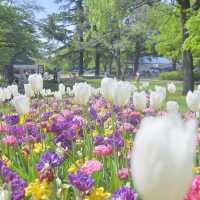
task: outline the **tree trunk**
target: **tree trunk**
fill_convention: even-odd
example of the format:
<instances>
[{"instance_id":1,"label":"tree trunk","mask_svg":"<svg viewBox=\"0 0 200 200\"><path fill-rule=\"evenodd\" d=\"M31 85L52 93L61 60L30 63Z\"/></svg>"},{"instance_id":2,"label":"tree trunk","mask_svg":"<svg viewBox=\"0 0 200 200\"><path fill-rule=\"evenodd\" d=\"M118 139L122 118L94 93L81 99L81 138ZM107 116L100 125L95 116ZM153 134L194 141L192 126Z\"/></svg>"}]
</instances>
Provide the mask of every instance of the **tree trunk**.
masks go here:
<instances>
[{"instance_id":1,"label":"tree trunk","mask_svg":"<svg viewBox=\"0 0 200 200\"><path fill-rule=\"evenodd\" d=\"M96 44L96 50L95 65L95 76L99 76L100 72L100 44Z\"/></svg>"},{"instance_id":2,"label":"tree trunk","mask_svg":"<svg viewBox=\"0 0 200 200\"><path fill-rule=\"evenodd\" d=\"M6 65L4 68L4 75L5 77L3 78L7 79L9 84L12 84L14 80L14 72L13 65Z\"/></svg>"},{"instance_id":3,"label":"tree trunk","mask_svg":"<svg viewBox=\"0 0 200 200\"><path fill-rule=\"evenodd\" d=\"M116 58L117 72L117 77L120 78L121 74L121 63L120 54L121 56L120 48L117 48L116 53L116 57L114 58Z\"/></svg>"},{"instance_id":4,"label":"tree trunk","mask_svg":"<svg viewBox=\"0 0 200 200\"><path fill-rule=\"evenodd\" d=\"M109 66L109 72L108 70L109 76L112 75L112 67L113 59L113 55L111 55Z\"/></svg>"},{"instance_id":5,"label":"tree trunk","mask_svg":"<svg viewBox=\"0 0 200 200\"><path fill-rule=\"evenodd\" d=\"M177 62L176 64L176 58L172 58L172 65L173 71L176 71L176 66Z\"/></svg>"},{"instance_id":6,"label":"tree trunk","mask_svg":"<svg viewBox=\"0 0 200 200\"><path fill-rule=\"evenodd\" d=\"M83 44L84 40L83 33L83 25L84 21L83 12L84 12L83 7L83 0L79 0L77 3L79 12L79 19L78 32L80 45L79 49L80 47L79 56L79 75L82 75L84 72L84 55Z\"/></svg>"},{"instance_id":7,"label":"tree trunk","mask_svg":"<svg viewBox=\"0 0 200 200\"><path fill-rule=\"evenodd\" d=\"M122 81L125 81L127 68L128 68L128 65L125 65L125 67L122 73Z\"/></svg>"},{"instance_id":8,"label":"tree trunk","mask_svg":"<svg viewBox=\"0 0 200 200\"><path fill-rule=\"evenodd\" d=\"M105 62L103 65L104 73L108 72L107 71L107 66Z\"/></svg>"},{"instance_id":9,"label":"tree trunk","mask_svg":"<svg viewBox=\"0 0 200 200\"><path fill-rule=\"evenodd\" d=\"M80 50L79 57L79 75L83 75L84 71L84 51L82 50Z\"/></svg>"},{"instance_id":10,"label":"tree trunk","mask_svg":"<svg viewBox=\"0 0 200 200\"><path fill-rule=\"evenodd\" d=\"M134 63L133 75L135 78L137 71L138 73L139 66L140 52L140 43L137 39L136 44L136 51Z\"/></svg>"},{"instance_id":11,"label":"tree trunk","mask_svg":"<svg viewBox=\"0 0 200 200\"><path fill-rule=\"evenodd\" d=\"M183 94L187 94L188 91L193 90L194 85L193 76L193 60L192 55L190 51L191 50L183 50L183 63L184 77L184 81ZM190 4L190 0L178 0L179 5L180 3L181 13L181 20L182 26L183 44L185 41L189 36L188 32L186 28L186 23L188 19L188 17L187 10L191 7Z\"/></svg>"}]
</instances>

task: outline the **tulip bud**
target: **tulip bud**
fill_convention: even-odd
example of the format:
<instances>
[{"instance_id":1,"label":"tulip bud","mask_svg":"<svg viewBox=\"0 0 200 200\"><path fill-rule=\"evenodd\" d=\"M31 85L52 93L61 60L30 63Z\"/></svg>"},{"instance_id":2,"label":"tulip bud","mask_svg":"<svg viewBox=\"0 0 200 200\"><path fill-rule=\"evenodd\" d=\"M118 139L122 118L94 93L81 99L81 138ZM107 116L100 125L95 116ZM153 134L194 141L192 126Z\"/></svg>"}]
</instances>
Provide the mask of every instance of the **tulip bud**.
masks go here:
<instances>
[{"instance_id":1,"label":"tulip bud","mask_svg":"<svg viewBox=\"0 0 200 200\"><path fill-rule=\"evenodd\" d=\"M174 94L176 91L176 85L174 83L170 83L169 85L168 83L168 92Z\"/></svg>"},{"instance_id":2,"label":"tulip bud","mask_svg":"<svg viewBox=\"0 0 200 200\"><path fill-rule=\"evenodd\" d=\"M113 102L116 105L120 106L124 106L128 104L129 103L132 91L132 89L131 85L127 82L120 81L113 84L112 92Z\"/></svg>"},{"instance_id":3,"label":"tulip bud","mask_svg":"<svg viewBox=\"0 0 200 200\"><path fill-rule=\"evenodd\" d=\"M143 92L135 92L133 95L133 104L136 110L139 111L143 111L146 107L147 101L146 94L143 90Z\"/></svg>"},{"instance_id":4,"label":"tulip bud","mask_svg":"<svg viewBox=\"0 0 200 200\"><path fill-rule=\"evenodd\" d=\"M34 95L34 91L32 89L31 84L24 84L25 95L28 97L33 97Z\"/></svg>"},{"instance_id":5,"label":"tulip bud","mask_svg":"<svg viewBox=\"0 0 200 200\"><path fill-rule=\"evenodd\" d=\"M177 102L175 101L168 101L166 106L167 112L173 113L177 113L179 110L179 106Z\"/></svg>"},{"instance_id":6,"label":"tulip bud","mask_svg":"<svg viewBox=\"0 0 200 200\"><path fill-rule=\"evenodd\" d=\"M150 107L155 110L159 110L161 107L164 99L163 98L163 94L159 92L154 92L154 91L150 93Z\"/></svg>"},{"instance_id":7,"label":"tulip bud","mask_svg":"<svg viewBox=\"0 0 200 200\"><path fill-rule=\"evenodd\" d=\"M59 85L59 90L62 95L65 95L65 85L61 83Z\"/></svg>"},{"instance_id":8,"label":"tulip bud","mask_svg":"<svg viewBox=\"0 0 200 200\"><path fill-rule=\"evenodd\" d=\"M193 92L190 91L187 93L186 100L187 105L191 111L196 112L198 112L200 108L200 91L197 90Z\"/></svg>"},{"instance_id":9,"label":"tulip bud","mask_svg":"<svg viewBox=\"0 0 200 200\"><path fill-rule=\"evenodd\" d=\"M4 88L3 91L4 95L4 99L7 100L11 99L12 94L10 90L8 88Z\"/></svg>"},{"instance_id":10,"label":"tulip bud","mask_svg":"<svg viewBox=\"0 0 200 200\"><path fill-rule=\"evenodd\" d=\"M162 97L162 101L164 101L166 97L166 88L161 86L155 86L155 90L158 94L159 92L161 97Z\"/></svg>"},{"instance_id":11,"label":"tulip bud","mask_svg":"<svg viewBox=\"0 0 200 200\"><path fill-rule=\"evenodd\" d=\"M1 87L0 90L0 102L6 101L5 100L5 98L4 91Z\"/></svg>"},{"instance_id":12,"label":"tulip bud","mask_svg":"<svg viewBox=\"0 0 200 200\"><path fill-rule=\"evenodd\" d=\"M16 110L18 114L23 114L21 115L29 113L30 109L30 103L28 97L27 97L23 95L19 95L19 96L14 97L12 101L12 103Z\"/></svg>"},{"instance_id":13,"label":"tulip bud","mask_svg":"<svg viewBox=\"0 0 200 200\"><path fill-rule=\"evenodd\" d=\"M9 89L12 95L15 96L19 95L18 88L18 86L16 85L10 85L12 86L8 86L7 89Z\"/></svg>"},{"instance_id":14,"label":"tulip bud","mask_svg":"<svg viewBox=\"0 0 200 200\"><path fill-rule=\"evenodd\" d=\"M31 83L32 90L36 93L40 93L38 92L42 91L43 87L43 80L41 74L34 74L30 75L28 79L29 83L30 85Z\"/></svg>"},{"instance_id":15,"label":"tulip bud","mask_svg":"<svg viewBox=\"0 0 200 200\"><path fill-rule=\"evenodd\" d=\"M107 100L112 101L113 99L112 93L113 87L117 81L115 80L117 79L107 78L103 78L101 82L101 88L102 96Z\"/></svg>"},{"instance_id":16,"label":"tulip bud","mask_svg":"<svg viewBox=\"0 0 200 200\"><path fill-rule=\"evenodd\" d=\"M80 104L85 105L87 104L91 95L91 86L86 83L77 83L79 84L75 84L73 87L74 98L76 102Z\"/></svg>"}]
</instances>

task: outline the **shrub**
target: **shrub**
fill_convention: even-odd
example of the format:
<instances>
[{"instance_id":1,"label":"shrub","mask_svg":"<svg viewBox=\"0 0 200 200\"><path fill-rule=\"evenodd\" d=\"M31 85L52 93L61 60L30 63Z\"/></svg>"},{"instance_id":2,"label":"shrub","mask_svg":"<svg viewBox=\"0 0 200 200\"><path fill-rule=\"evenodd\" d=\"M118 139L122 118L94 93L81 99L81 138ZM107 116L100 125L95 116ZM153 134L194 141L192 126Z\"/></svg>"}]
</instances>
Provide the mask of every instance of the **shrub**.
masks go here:
<instances>
[{"instance_id":1,"label":"shrub","mask_svg":"<svg viewBox=\"0 0 200 200\"><path fill-rule=\"evenodd\" d=\"M181 71L174 71L172 72L164 72L160 74L160 78L163 80L170 80L174 81L172 80L178 81L182 81L183 79L183 72ZM196 81L200 81L200 72L194 72L194 80Z\"/></svg>"},{"instance_id":2,"label":"shrub","mask_svg":"<svg viewBox=\"0 0 200 200\"><path fill-rule=\"evenodd\" d=\"M180 71L174 71L170 72L164 72L160 74L160 78L163 80L175 80L179 81L183 80L183 73Z\"/></svg>"}]
</instances>

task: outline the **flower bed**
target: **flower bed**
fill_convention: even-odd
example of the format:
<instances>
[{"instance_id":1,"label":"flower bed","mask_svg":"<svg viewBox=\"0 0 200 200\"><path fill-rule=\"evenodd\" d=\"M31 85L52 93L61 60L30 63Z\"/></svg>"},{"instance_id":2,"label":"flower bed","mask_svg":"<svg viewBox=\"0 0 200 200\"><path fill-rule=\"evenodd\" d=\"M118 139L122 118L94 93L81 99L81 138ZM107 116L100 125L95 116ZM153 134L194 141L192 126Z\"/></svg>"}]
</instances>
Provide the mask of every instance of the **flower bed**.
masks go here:
<instances>
[{"instance_id":1,"label":"flower bed","mask_svg":"<svg viewBox=\"0 0 200 200\"><path fill-rule=\"evenodd\" d=\"M148 85L135 87L127 82L119 82L113 79L102 79L101 89L95 89L84 83L76 84L73 89L66 92L64 86L60 84L58 93L52 93L44 91L39 94L37 90L41 90L42 84L31 91L31 83L26 92L30 97L17 94L15 87L12 103L12 111L1 113L0 118L0 200L20 200L24 199L43 200L49 199L69 200L73 199L94 200L135 200L142 197L143 200L153 199L196 200L200 199L199 176L195 178L191 190L186 194L191 184L193 174L199 174L198 166L199 162L197 153L195 165L193 161L195 157L196 125L194 121L185 122L196 117L194 113L196 108L195 99L199 100L199 96L195 93L189 93L187 98L188 106L192 111L179 116L178 111L179 107L177 103L168 101L166 110L162 109L167 97L167 93L175 93L177 87L172 83L168 85L168 92L162 87L156 87L154 91L148 91ZM31 81L38 84L34 76Z\"/></svg>"}]
</instances>

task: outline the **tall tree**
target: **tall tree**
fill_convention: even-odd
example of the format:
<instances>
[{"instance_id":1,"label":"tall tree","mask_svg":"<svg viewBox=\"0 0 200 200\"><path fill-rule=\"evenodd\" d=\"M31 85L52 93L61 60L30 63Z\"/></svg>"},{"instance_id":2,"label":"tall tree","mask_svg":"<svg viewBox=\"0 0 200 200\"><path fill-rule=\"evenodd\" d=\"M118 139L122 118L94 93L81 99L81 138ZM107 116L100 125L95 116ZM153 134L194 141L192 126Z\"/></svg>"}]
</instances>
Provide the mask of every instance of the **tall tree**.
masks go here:
<instances>
[{"instance_id":1,"label":"tall tree","mask_svg":"<svg viewBox=\"0 0 200 200\"><path fill-rule=\"evenodd\" d=\"M149 20L152 32L153 32L152 38L155 43L156 41L156 43L155 47L158 54L166 57L172 60L172 62L174 70L176 70L176 63L180 60L182 52L182 40L181 27L180 16L180 12L177 10L175 5L163 3L162 2L153 7L153 8L151 12Z\"/></svg>"},{"instance_id":2,"label":"tall tree","mask_svg":"<svg viewBox=\"0 0 200 200\"><path fill-rule=\"evenodd\" d=\"M77 47L79 51L79 74L82 75L84 71L84 46L83 48L84 38L85 18L83 4L83 0L56 0L54 1L61 4L61 9L62 9L61 13L63 16L63 21L67 24L65 25L70 25L75 28L73 29L77 32L76 33L78 40Z\"/></svg>"},{"instance_id":3,"label":"tall tree","mask_svg":"<svg viewBox=\"0 0 200 200\"><path fill-rule=\"evenodd\" d=\"M30 13L30 10L26 11L25 7L21 5L15 4L8 1L0 1L0 53L1 61L0 65L9 64L12 62L16 62L27 63L32 62L35 57L39 56L39 50L40 44L38 36L35 27L34 19L32 13Z\"/></svg>"}]
</instances>

